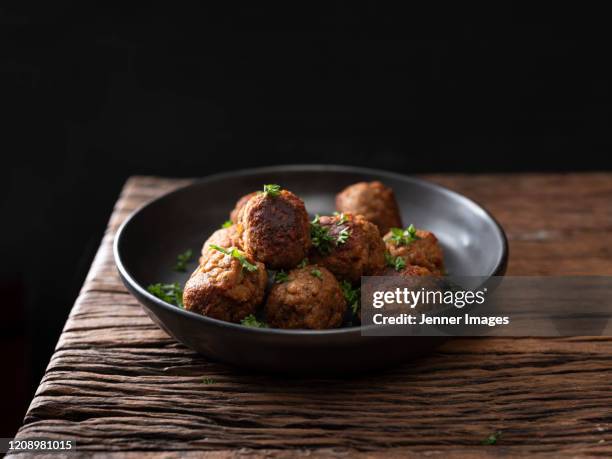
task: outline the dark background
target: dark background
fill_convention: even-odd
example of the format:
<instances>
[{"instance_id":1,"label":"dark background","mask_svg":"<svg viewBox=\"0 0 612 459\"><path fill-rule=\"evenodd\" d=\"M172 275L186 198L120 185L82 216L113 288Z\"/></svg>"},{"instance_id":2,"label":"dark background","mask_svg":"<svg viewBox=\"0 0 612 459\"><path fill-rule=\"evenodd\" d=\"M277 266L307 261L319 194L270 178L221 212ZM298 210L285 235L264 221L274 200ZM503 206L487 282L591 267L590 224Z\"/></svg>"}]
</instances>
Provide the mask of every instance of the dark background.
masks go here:
<instances>
[{"instance_id":1,"label":"dark background","mask_svg":"<svg viewBox=\"0 0 612 459\"><path fill-rule=\"evenodd\" d=\"M112 9L57 2L36 9L23 3L1 11L0 45L2 132L1 254L0 293L4 305L0 346L6 376L0 382L3 409L0 436L12 436L40 379L66 317L82 283L123 182L129 175L201 176L228 169L284 163L342 163L383 168L407 173L598 170L610 169L610 42L605 11L561 9L558 4L520 10L506 6L485 9L409 3L407 9L373 6L363 8L329 3L320 8L286 9L236 6L184 9L167 3L163 8Z\"/></svg>"}]
</instances>

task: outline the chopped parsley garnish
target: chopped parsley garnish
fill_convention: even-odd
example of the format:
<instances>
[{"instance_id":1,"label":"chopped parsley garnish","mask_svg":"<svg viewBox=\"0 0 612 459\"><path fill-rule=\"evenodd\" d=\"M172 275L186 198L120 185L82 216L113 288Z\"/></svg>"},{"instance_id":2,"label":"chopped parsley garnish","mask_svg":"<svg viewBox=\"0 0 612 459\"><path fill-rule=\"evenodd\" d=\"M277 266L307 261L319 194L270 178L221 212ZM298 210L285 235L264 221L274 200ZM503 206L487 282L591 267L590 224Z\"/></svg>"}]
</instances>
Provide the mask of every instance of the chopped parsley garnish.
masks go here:
<instances>
[{"instance_id":1,"label":"chopped parsley garnish","mask_svg":"<svg viewBox=\"0 0 612 459\"><path fill-rule=\"evenodd\" d=\"M183 300L182 302L183 291L178 283L167 284L161 283L155 283L157 284L152 284L147 287L147 291L158 298L170 304L183 308Z\"/></svg>"},{"instance_id":2,"label":"chopped parsley garnish","mask_svg":"<svg viewBox=\"0 0 612 459\"><path fill-rule=\"evenodd\" d=\"M500 431L496 431L490 435L480 443L483 445L495 445L502 434L502 432Z\"/></svg>"},{"instance_id":3,"label":"chopped parsley garnish","mask_svg":"<svg viewBox=\"0 0 612 459\"><path fill-rule=\"evenodd\" d=\"M311 239L313 246L317 248L322 254L328 254L331 250L331 245L334 241L333 237L329 233L329 228L325 227L320 224L320 216L317 214L310 224Z\"/></svg>"},{"instance_id":4,"label":"chopped parsley garnish","mask_svg":"<svg viewBox=\"0 0 612 459\"><path fill-rule=\"evenodd\" d=\"M397 271L400 271L406 267L406 263L404 259L404 258L397 256L399 257L396 257L394 265L394 269Z\"/></svg>"},{"instance_id":5,"label":"chopped parsley garnish","mask_svg":"<svg viewBox=\"0 0 612 459\"><path fill-rule=\"evenodd\" d=\"M251 314L242 319L241 324L241 325L256 328L267 328L267 324L263 321L259 321L253 314Z\"/></svg>"},{"instance_id":6,"label":"chopped parsley garnish","mask_svg":"<svg viewBox=\"0 0 612 459\"><path fill-rule=\"evenodd\" d=\"M202 382L207 385L214 384L215 382L215 380L211 378L207 377L208 378L203 378L203 380Z\"/></svg>"},{"instance_id":7,"label":"chopped parsley garnish","mask_svg":"<svg viewBox=\"0 0 612 459\"><path fill-rule=\"evenodd\" d=\"M316 269L312 269L310 272L311 275L320 279L324 278L323 277L322 272L318 269L314 268Z\"/></svg>"},{"instance_id":8,"label":"chopped parsley garnish","mask_svg":"<svg viewBox=\"0 0 612 459\"><path fill-rule=\"evenodd\" d=\"M341 284L342 291L345 298L349 306L354 314L357 315L359 311L360 307L360 288L353 288L349 281L344 280Z\"/></svg>"},{"instance_id":9,"label":"chopped parsley garnish","mask_svg":"<svg viewBox=\"0 0 612 459\"><path fill-rule=\"evenodd\" d=\"M412 224L405 229L399 228L391 228L391 238L392 242L396 245L408 245L416 240L421 239L417 235L417 230Z\"/></svg>"},{"instance_id":10,"label":"chopped parsley garnish","mask_svg":"<svg viewBox=\"0 0 612 459\"><path fill-rule=\"evenodd\" d=\"M243 269L249 272L253 272L258 270L256 265L251 263L247 260L245 255L236 248L234 246L230 249L226 249L221 247L217 245L211 244L210 248L237 259L240 263Z\"/></svg>"},{"instance_id":11,"label":"chopped parsley garnish","mask_svg":"<svg viewBox=\"0 0 612 459\"><path fill-rule=\"evenodd\" d=\"M317 248L321 254L325 255L330 253L333 245L340 245L346 243L351 234L349 228L346 227L340 230L335 239L332 235L331 236L329 227L320 225L320 216L317 214L310 224L311 239L313 246ZM339 221L340 221L347 217L342 216Z\"/></svg>"},{"instance_id":12,"label":"chopped parsley garnish","mask_svg":"<svg viewBox=\"0 0 612 459\"><path fill-rule=\"evenodd\" d=\"M274 282L278 284L282 283L287 282L289 278L287 273L283 270L282 269L278 271L277 271L274 276Z\"/></svg>"},{"instance_id":13,"label":"chopped parsley garnish","mask_svg":"<svg viewBox=\"0 0 612 459\"><path fill-rule=\"evenodd\" d=\"M234 223L230 220L226 220L221 226L221 228L225 229L231 227L233 224Z\"/></svg>"},{"instance_id":14,"label":"chopped parsley garnish","mask_svg":"<svg viewBox=\"0 0 612 459\"><path fill-rule=\"evenodd\" d=\"M335 212L332 214L337 217L338 217L338 219L336 223L336 225L340 226L348 221L348 217L343 213Z\"/></svg>"},{"instance_id":15,"label":"chopped parsley garnish","mask_svg":"<svg viewBox=\"0 0 612 459\"><path fill-rule=\"evenodd\" d=\"M297 266L299 268L303 268L308 265L309 261L308 258L304 258Z\"/></svg>"},{"instance_id":16,"label":"chopped parsley garnish","mask_svg":"<svg viewBox=\"0 0 612 459\"><path fill-rule=\"evenodd\" d=\"M385 252L385 256L386 264L391 267L395 269L396 271L400 271L406 267L406 263L404 259L404 258L397 256L399 257L393 257L389 252Z\"/></svg>"},{"instance_id":17,"label":"chopped parsley garnish","mask_svg":"<svg viewBox=\"0 0 612 459\"><path fill-rule=\"evenodd\" d=\"M179 255L177 257L176 265L174 266L174 270L180 272L185 272L187 268L187 264L192 260L193 256L193 251L190 249Z\"/></svg>"},{"instance_id":18,"label":"chopped parsley garnish","mask_svg":"<svg viewBox=\"0 0 612 459\"><path fill-rule=\"evenodd\" d=\"M336 244L338 245L346 243L350 235L350 231L348 227L344 227L338 234L337 238L336 239Z\"/></svg>"},{"instance_id":19,"label":"chopped parsley garnish","mask_svg":"<svg viewBox=\"0 0 612 459\"><path fill-rule=\"evenodd\" d=\"M264 189L263 194L268 197L275 197L279 196L281 191L281 187L279 185L273 184L265 184L263 188Z\"/></svg>"}]
</instances>

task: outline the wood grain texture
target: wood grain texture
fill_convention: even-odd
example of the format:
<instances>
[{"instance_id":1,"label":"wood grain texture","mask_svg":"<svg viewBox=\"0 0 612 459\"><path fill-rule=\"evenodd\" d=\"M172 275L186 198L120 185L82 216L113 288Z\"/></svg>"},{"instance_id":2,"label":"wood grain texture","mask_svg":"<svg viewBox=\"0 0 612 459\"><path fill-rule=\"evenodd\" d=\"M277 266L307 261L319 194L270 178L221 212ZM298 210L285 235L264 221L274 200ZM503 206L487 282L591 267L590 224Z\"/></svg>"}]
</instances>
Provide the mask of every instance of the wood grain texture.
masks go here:
<instances>
[{"instance_id":1,"label":"wood grain texture","mask_svg":"<svg viewBox=\"0 0 612 459\"><path fill-rule=\"evenodd\" d=\"M540 455L554 457L612 456L612 338L519 339L487 338L452 340L427 358L385 372L348 379L285 379L247 373L208 361L172 340L149 320L134 298L127 294L116 273L111 250L113 234L120 222L137 206L189 181L136 176L128 181L111 218L106 235L17 438L51 437L76 439L81 455L103 457L201 457L222 458L238 456L311 457L411 457L422 456L483 457ZM430 176L426 177L469 196L487 207L506 229L510 242L510 275L612 274L612 174L570 174L564 175ZM497 446L479 445L493 431L503 431ZM205 377L215 381L205 385Z\"/></svg>"}]
</instances>

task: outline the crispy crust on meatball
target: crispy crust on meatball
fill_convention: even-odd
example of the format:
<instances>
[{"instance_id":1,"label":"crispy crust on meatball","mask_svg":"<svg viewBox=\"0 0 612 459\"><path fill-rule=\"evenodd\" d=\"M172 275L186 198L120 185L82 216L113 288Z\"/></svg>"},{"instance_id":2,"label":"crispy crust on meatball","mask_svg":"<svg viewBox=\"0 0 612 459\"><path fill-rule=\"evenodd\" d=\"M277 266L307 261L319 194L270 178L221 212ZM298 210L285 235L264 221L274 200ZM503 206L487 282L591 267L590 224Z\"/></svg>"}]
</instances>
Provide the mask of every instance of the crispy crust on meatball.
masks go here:
<instances>
[{"instance_id":1,"label":"crispy crust on meatball","mask_svg":"<svg viewBox=\"0 0 612 459\"><path fill-rule=\"evenodd\" d=\"M436 237L433 233L422 230L417 230L416 235L417 239L407 244L397 244L392 238L392 232L387 233L384 237L386 248L393 257L399 257L403 258L407 265L414 265L426 268L434 275L442 275L444 272L443 253L439 243Z\"/></svg>"},{"instance_id":2,"label":"crispy crust on meatball","mask_svg":"<svg viewBox=\"0 0 612 459\"><path fill-rule=\"evenodd\" d=\"M286 269L295 267L306 255L310 245L310 229L308 217L303 201L287 190L283 190L274 197L262 192L248 200L240 215L240 222L243 228L242 237L242 245L246 253L254 259L264 263L271 269Z\"/></svg>"},{"instance_id":3,"label":"crispy crust on meatball","mask_svg":"<svg viewBox=\"0 0 612 459\"><path fill-rule=\"evenodd\" d=\"M360 182L347 187L336 196L336 207L339 212L346 212L356 214L361 214L366 219L375 224L379 229L381 235L383 235L393 227L402 227L402 221L398 205L393 190L377 180L372 182Z\"/></svg>"},{"instance_id":4,"label":"crispy crust on meatball","mask_svg":"<svg viewBox=\"0 0 612 459\"><path fill-rule=\"evenodd\" d=\"M288 280L282 283L274 284L268 297L265 308L267 322L274 327L290 329L326 329L339 327L342 323L346 308L346 301L339 283L330 271L321 266L308 265L304 267L291 270L288 274Z\"/></svg>"},{"instance_id":5,"label":"crispy crust on meatball","mask_svg":"<svg viewBox=\"0 0 612 459\"><path fill-rule=\"evenodd\" d=\"M342 230L348 230L349 236L344 243L332 242L329 246L329 253L313 247L310 254L310 259L328 269L340 280L346 280L353 284L359 283L361 276L377 275L385 268L385 247L377 227L360 215L344 214L332 216L323 216L319 218L319 224L323 227L328 229L328 235L336 242Z\"/></svg>"},{"instance_id":6,"label":"crispy crust on meatball","mask_svg":"<svg viewBox=\"0 0 612 459\"><path fill-rule=\"evenodd\" d=\"M200 264L204 263L206 259L210 254L210 245L217 245L224 248L235 247L242 250L241 231L241 225L233 225L227 228L222 228L214 232L205 242L201 251L201 256L199 260Z\"/></svg>"},{"instance_id":7,"label":"crispy crust on meatball","mask_svg":"<svg viewBox=\"0 0 612 459\"><path fill-rule=\"evenodd\" d=\"M253 197L260 193L256 191L243 196L236 202L234 209L230 212L230 220L234 223L238 223L240 220L240 214L247 202Z\"/></svg>"},{"instance_id":8,"label":"crispy crust on meatball","mask_svg":"<svg viewBox=\"0 0 612 459\"><path fill-rule=\"evenodd\" d=\"M215 250L211 249L208 254L203 256L204 261L193 273L187 282L184 289L183 298L185 309L218 319L231 322L239 322L247 316L254 313L257 307L263 301L267 279L267 272L264 265L246 257L248 261L256 265L258 270L251 272L245 270L238 259Z\"/></svg>"}]
</instances>

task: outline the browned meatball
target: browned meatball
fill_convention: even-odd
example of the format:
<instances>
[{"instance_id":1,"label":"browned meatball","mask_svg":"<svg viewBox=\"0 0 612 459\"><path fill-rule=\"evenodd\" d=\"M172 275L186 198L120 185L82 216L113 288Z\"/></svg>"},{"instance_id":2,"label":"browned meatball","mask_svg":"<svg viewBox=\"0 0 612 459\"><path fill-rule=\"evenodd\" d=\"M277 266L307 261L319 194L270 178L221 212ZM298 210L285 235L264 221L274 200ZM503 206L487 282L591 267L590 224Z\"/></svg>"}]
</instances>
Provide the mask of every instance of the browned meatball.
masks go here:
<instances>
[{"instance_id":1,"label":"browned meatball","mask_svg":"<svg viewBox=\"0 0 612 459\"><path fill-rule=\"evenodd\" d=\"M254 196L258 195L260 192L253 192L248 194L241 197L236 203L234 208L230 214L230 220L234 223L238 223L240 219L240 214L247 202Z\"/></svg>"},{"instance_id":2,"label":"browned meatball","mask_svg":"<svg viewBox=\"0 0 612 459\"><path fill-rule=\"evenodd\" d=\"M272 327L294 329L298 328L307 329L326 329L339 327L342 323L346 308L346 302L340 286L333 274L323 267L315 265L309 265L289 271L286 281L274 284L270 292L265 306L266 318Z\"/></svg>"},{"instance_id":3,"label":"browned meatball","mask_svg":"<svg viewBox=\"0 0 612 459\"><path fill-rule=\"evenodd\" d=\"M353 284L359 283L361 276L377 275L385 268L385 247L377 227L360 215L342 214L333 216L323 216L313 223L313 240L313 245L319 245L311 250L310 259L328 269L340 280L346 280Z\"/></svg>"},{"instance_id":4,"label":"browned meatball","mask_svg":"<svg viewBox=\"0 0 612 459\"><path fill-rule=\"evenodd\" d=\"M216 231L206 240L202 248L200 260L199 261L201 265L205 260L210 254L210 245L216 245L225 248L233 247L242 248L241 235L241 225L233 225L227 228L223 228Z\"/></svg>"},{"instance_id":5,"label":"browned meatball","mask_svg":"<svg viewBox=\"0 0 612 459\"><path fill-rule=\"evenodd\" d=\"M411 265L407 265L398 271L393 267L387 267L379 274L390 279L381 279L376 282L367 285L365 295L368 298L372 298L374 291L393 291L397 288L406 286L406 282L400 279L430 276L434 276L428 269L420 266ZM388 312L408 312L405 305L399 306L392 304L384 308ZM410 283L412 288L428 287L432 286L428 281L416 280ZM357 311L357 316L361 321L361 307Z\"/></svg>"},{"instance_id":6,"label":"browned meatball","mask_svg":"<svg viewBox=\"0 0 612 459\"><path fill-rule=\"evenodd\" d=\"M287 190L282 190L275 194L261 193L251 198L242 210L240 221L243 229L242 236L242 245L246 253L251 257L265 264L270 269L293 268L305 257L310 246L310 230L308 217L303 201Z\"/></svg>"},{"instance_id":7,"label":"browned meatball","mask_svg":"<svg viewBox=\"0 0 612 459\"><path fill-rule=\"evenodd\" d=\"M401 230L395 229L385 235L384 238L387 249L393 257L399 257L403 258L407 265L414 265L426 268L435 275L440 275L444 273L444 267L442 250L436 237L433 233L422 230L409 231L410 228L405 230ZM403 231L404 236L400 236Z\"/></svg>"},{"instance_id":8,"label":"browned meatball","mask_svg":"<svg viewBox=\"0 0 612 459\"><path fill-rule=\"evenodd\" d=\"M417 290L423 288L429 291L444 290L443 278L434 274L429 270L421 266L411 265L406 265L404 268L398 271L392 267L387 267L382 274L386 277L368 285L365 294L367 298L371 298L374 291L394 291L399 288L408 288L413 290ZM410 313L411 306L404 303L390 303L385 306L386 313ZM415 306L416 310L420 312L433 310L436 306L433 304L420 301ZM361 313L359 317L361 321Z\"/></svg>"},{"instance_id":9,"label":"browned meatball","mask_svg":"<svg viewBox=\"0 0 612 459\"><path fill-rule=\"evenodd\" d=\"M253 272L246 269L238 258L223 253L211 248L208 254L203 256L203 263L196 269L187 282L184 289L183 300L185 309L218 319L231 322L239 322L247 316L254 313L258 305L262 303L267 281L267 272L264 265L244 256L246 261L257 268Z\"/></svg>"},{"instance_id":10,"label":"browned meatball","mask_svg":"<svg viewBox=\"0 0 612 459\"><path fill-rule=\"evenodd\" d=\"M362 215L368 220L376 225L379 229L381 235L384 235L392 227L402 227L402 222L397 202L393 190L377 180L373 182L360 182L352 185L346 188L336 196L336 207L339 212L345 212Z\"/></svg>"}]
</instances>

